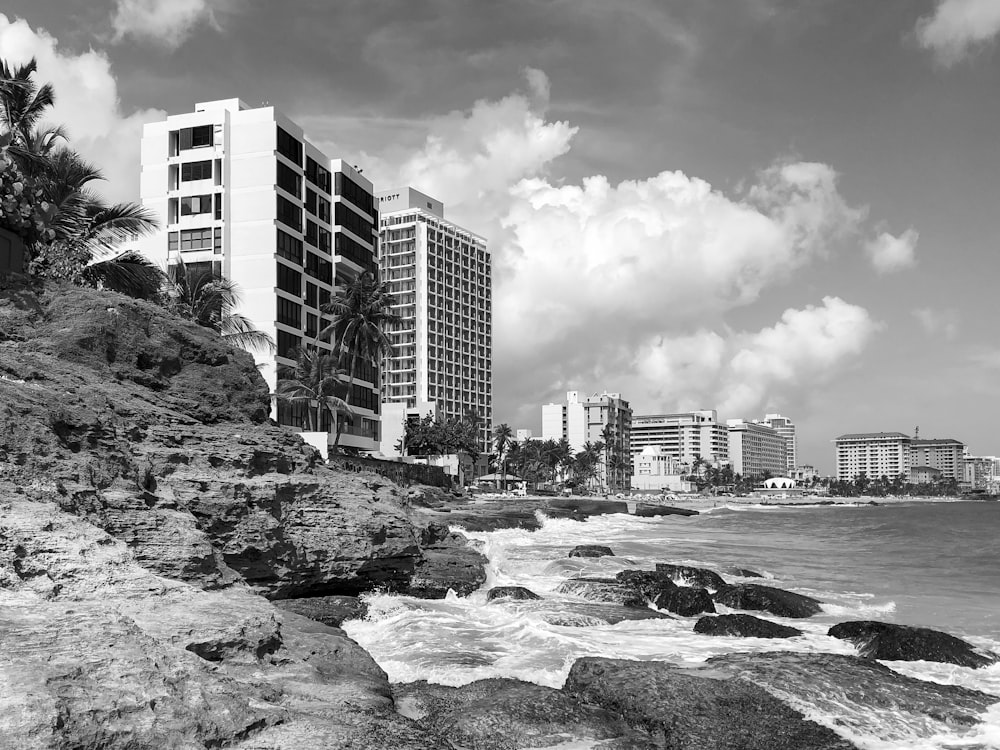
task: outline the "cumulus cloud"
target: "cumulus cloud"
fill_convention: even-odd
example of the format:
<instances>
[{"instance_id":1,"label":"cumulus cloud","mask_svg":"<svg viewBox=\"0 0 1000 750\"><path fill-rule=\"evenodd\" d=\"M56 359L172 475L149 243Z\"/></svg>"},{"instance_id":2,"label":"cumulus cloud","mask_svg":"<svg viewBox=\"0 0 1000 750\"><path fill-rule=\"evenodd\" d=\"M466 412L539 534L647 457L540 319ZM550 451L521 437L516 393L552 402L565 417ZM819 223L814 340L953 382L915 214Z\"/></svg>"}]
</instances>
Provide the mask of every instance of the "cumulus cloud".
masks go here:
<instances>
[{"instance_id":1,"label":"cumulus cloud","mask_svg":"<svg viewBox=\"0 0 1000 750\"><path fill-rule=\"evenodd\" d=\"M937 61L946 66L951 66L963 60L980 48L991 42L1000 32L1000 4L995 0L939 0L933 13L918 20L916 28L917 39L921 46L933 52Z\"/></svg>"},{"instance_id":2,"label":"cumulus cloud","mask_svg":"<svg viewBox=\"0 0 1000 750\"><path fill-rule=\"evenodd\" d=\"M92 50L78 54L61 50L57 39L41 29L33 30L26 21L19 19L12 21L0 13L0 46L9 64L20 64L34 57L39 61L35 80L54 84L56 103L47 118L50 122L65 124L74 148L101 167L108 180L95 186L111 200L135 200L138 196L140 138L143 123L164 119L166 112L154 108L125 114L122 110L118 95L117 84L108 59L104 53Z\"/></svg>"},{"instance_id":3,"label":"cumulus cloud","mask_svg":"<svg viewBox=\"0 0 1000 750\"><path fill-rule=\"evenodd\" d=\"M866 243L865 250L872 265L877 272L881 274L890 273L911 267L916 264L915 253L916 246L919 236L918 232L911 228L898 237L884 231Z\"/></svg>"},{"instance_id":4,"label":"cumulus cloud","mask_svg":"<svg viewBox=\"0 0 1000 750\"><path fill-rule=\"evenodd\" d=\"M940 335L949 340L954 340L957 336L959 331L960 319L958 311L953 309L938 310L931 308L918 308L912 311L914 316L928 335L936 336Z\"/></svg>"},{"instance_id":5,"label":"cumulus cloud","mask_svg":"<svg viewBox=\"0 0 1000 750\"><path fill-rule=\"evenodd\" d=\"M145 41L150 41L175 50L200 26L207 26L216 30L222 30L216 15L221 3L217 0L168 0L116 0L116 7L111 21L114 32L114 41L120 41L126 37L131 37Z\"/></svg>"},{"instance_id":6,"label":"cumulus cloud","mask_svg":"<svg viewBox=\"0 0 1000 750\"><path fill-rule=\"evenodd\" d=\"M401 162L389 181L410 184L445 200L446 214L489 239L494 256L494 372L497 415L527 424L536 419L538 405L571 388L606 388L625 391L639 408L672 408L679 399L705 397L701 404L744 404L769 397L772 384L798 385L856 355L876 328L865 311L833 298L818 308L789 312L776 326L753 335L733 334L722 323L725 314L758 299L767 289L790 279L795 272L858 234L867 209L850 206L838 191L836 171L827 164L783 160L759 173L754 185L737 196L727 195L700 178L669 170L644 179L614 182L599 174L571 184L552 178L552 162L569 150L575 127L545 119L549 82L538 72L530 72L530 94L514 94L498 101L480 101L468 112L455 112L435 122L423 147ZM752 355L781 337L797 350L780 371L756 365ZM683 389L670 378L688 372ZM732 390L743 383L743 395L733 401ZM816 347L804 340L818 335Z\"/></svg>"}]
</instances>

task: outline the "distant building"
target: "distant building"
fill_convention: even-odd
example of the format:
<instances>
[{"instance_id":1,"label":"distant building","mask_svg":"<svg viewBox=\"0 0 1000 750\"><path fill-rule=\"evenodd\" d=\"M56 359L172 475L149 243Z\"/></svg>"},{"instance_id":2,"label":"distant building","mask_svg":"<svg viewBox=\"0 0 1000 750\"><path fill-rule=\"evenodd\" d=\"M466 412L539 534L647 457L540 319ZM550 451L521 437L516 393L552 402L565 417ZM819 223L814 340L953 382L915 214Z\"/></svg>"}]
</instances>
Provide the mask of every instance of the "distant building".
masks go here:
<instances>
[{"instance_id":1,"label":"distant building","mask_svg":"<svg viewBox=\"0 0 1000 750\"><path fill-rule=\"evenodd\" d=\"M963 481L965 473L964 466L965 444L960 441L952 439L924 439L912 438L909 445L911 465L932 467L940 470L942 478Z\"/></svg>"},{"instance_id":2,"label":"distant building","mask_svg":"<svg viewBox=\"0 0 1000 750\"><path fill-rule=\"evenodd\" d=\"M382 402L382 436L378 453L386 457L397 458L407 455L405 441L406 425L410 422L417 422L427 416L434 418L441 416L436 402L418 402L413 406L408 406L406 402L400 401Z\"/></svg>"},{"instance_id":3,"label":"distant building","mask_svg":"<svg viewBox=\"0 0 1000 750\"><path fill-rule=\"evenodd\" d=\"M773 476L783 476L786 472L787 453L785 439L774 429L759 422L752 422L739 419L727 420L729 447L729 459L734 472L745 477L760 477L767 473Z\"/></svg>"},{"instance_id":4,"label":"distant building","mask_svg":"<svg viewBox=\"0 0 1000 750\"><path fill-rule=\"evenodd\" d=\"M559 441L565 437L574 451L580 451L586 443L603 442L608 448L607 455L619 455L624 465L622 475L627 479L632 473L630 447L632 424L632 411L628 402L618 393L606 392L585 396L579 391L568 391L564 404L554 403L542 405L542 439ZM605 477L609 477L616 472L609 474L602 454L600 470Z\"/></svg>"},{"instance_id":5,"label":"distant building","mask_svg":"<svg viewBox=\"0 0 1000 750\"><path fill-rule=\"evenodd\" d=\"M1000 457L992 456L976 456L966 455L963 460L963 478L962 483L967 489L995 494L1000 490Z\"/></svg>"},{"instance_id":6,"label":"distant building","mask_svg":"<svg viewBox=\"0 0 1000 750\"><path fill-rule=\"evenodd\" d=\"M763 423L771 427L786 440L786 472L792 472L797 466L797 445L796 428L791 420L779 414L766 414Z\"/></svg>"},{"instance_id":7,"label":"distant building","mask_svg":"<svg viewBox=\"0 0 1000 750\"><path fill-rule=\"evenodd\" d=\"M393 311L403 319L388 332L393 347L383 363L383 403L403 403L409 410L423 403L436 403L443 418L461 418L474 411L480 418L480 447L484 455L492 452L492 260L484 239L444 218L444 203L409 187L378 192L380 273L396 299Z\"/></svg>"},{"instance_id":8,"label":"distant building","mask_svg":"<svg viewBox=\"0 0 1000 750\"><path fill-rule=\"evenodd\" d=\"M715 410L701 410L681 413L637 416L633 418L630 447L633 463L646 447L662 448L666 454L674 457L684 464L690 465L698 455L711 465L723 465L729 462L729 434L726 425L720 424Z\"/></svg>"},{"instance_id":9,"label":"distant building","mask_svg":"<svg viewBox=\"0 0 1000 750\"><path fill-rule=\"evenodd\" d=\"M789 475L801 484L811 484L813 480L819 477L819 472L813 465L803 465L795 468Z\"/></svg>"},{"instance_id":10,"label":"distant building","mask_svg":"<svg viewBox=\"0 0 1000 750\"><path fill-rule=\"evenodd\" d=\"M631 487L636 490L675 491L690 491L694 486L683 478L687 474L684 470L684 464L676 457L663 448L655 446L647 446L637 456L633 456L633 474L631 480Z\"/></svg>"},{"instance_id":11,"label":"distant building","mask_svg":"<svg viewBox=\"0 0 1000 750\"><path fill-rule=\"evenodd\" d=\"M541 440L541 438L534 437L532 429L522 429L516 429L516 443L523 443L526 441Z\"/></svg>"},{"instance_id":12,"label":"distant building","mask_svg":"<svg viewBox=\"0 0 1000 750\"><path fill-rule=\"evenodd\" d=\"M915 484L931 483L937 481L942 478L942 472L940 469L928 466L911 466L909 474L908 481Z\"/></svg>"},{"instance_id":13,"label":"distant building","mask_svg":"<svg viewBox=\"0 0 1000 750\"><path fill-rule=\"evenodd\" d=\"M852 481L861 474L865 474L869 479L877 479L884 475L892 479L900 475L909 477L911 464L909 445L911 438L905 434L898 432L880 432L878 433L852 433L841 435L834 440L836 452L836 476L839 481Z\"/></svg>"}]
</instances>

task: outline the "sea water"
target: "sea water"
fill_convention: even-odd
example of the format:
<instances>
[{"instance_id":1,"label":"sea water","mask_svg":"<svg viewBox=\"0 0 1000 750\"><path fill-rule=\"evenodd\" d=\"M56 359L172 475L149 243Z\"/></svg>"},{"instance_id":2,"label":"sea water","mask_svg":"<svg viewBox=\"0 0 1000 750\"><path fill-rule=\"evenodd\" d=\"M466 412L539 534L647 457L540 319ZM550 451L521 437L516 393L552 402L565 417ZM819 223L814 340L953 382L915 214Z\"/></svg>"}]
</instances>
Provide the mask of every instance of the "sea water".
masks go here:
<instances>
[{"instance_id":1,"label":"sea water","mask_svg":"<svg viewBox=\"0 0 1000 750\"><path fill-rule=\"evenodd\" d=\"M466 533L490 560L486 585L469 596L434 601L387 595L370 595L367 618L346 623L345 630L374 656L393 682L421 680L456 686L488 677L511 677L560 688L575 660L585 655L694 664L714 656L735 652L788 651L856 654L853 644L826 636L829 626L846 620L873 619L941 629L1000 654L1000 502L918 502L879 505L788 506L720 505L694 517L668 516L648 519L624 515L598 516L583 522L542 518L542 529ZM814 596L824 602L822 613L805 620L763 616L804 630L804 635L789 640L702 636L692 632L696 618L652 619L606 624L593 614L596 604L556 590L563 581L574 576L611 577L625 569L653 569L657 561L713 568L731 582L758 582ZM976 728L961 729L922 721L911 726L856 706L840 709L856 716L838 716L834 710L800 705L806 714L871 750L1000 748L1000 697ZM888 666L910 677L972 688L1000 696L1000 665L975 670L930 662L886 662ZM544 598L540 601L486 602L486 591L496 585L522 585ZM568 558L569 549L579 544L602 544L613 548L614 557ZM734 567L755 570L767 579L744 579L730 572Z\"/></svg>"}]
</instances>

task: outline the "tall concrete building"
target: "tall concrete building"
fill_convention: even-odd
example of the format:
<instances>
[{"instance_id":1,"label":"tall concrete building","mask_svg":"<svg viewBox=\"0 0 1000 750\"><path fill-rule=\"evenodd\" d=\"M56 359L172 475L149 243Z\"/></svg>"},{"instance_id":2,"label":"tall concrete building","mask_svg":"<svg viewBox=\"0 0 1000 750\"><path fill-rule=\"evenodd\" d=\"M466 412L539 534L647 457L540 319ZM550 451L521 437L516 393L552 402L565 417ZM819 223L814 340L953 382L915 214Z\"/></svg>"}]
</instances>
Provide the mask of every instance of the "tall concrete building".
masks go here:
<instances>
[{"instance_id":1,"label":"tall concrete building","mask_svg":"<svg viewBox=\"0 0 1000 750\"><path fill-rule=\"evenodd\" d=\"M910 448L911 438L903 433L895 432L881 432L879 433L854 433L841 435L834 440L836 451L836 471L838 480L851 481L863 473L870 479L877 479L884 475L892 479L900 475L909 478L911 465Z\"/></svg>"},{"instance_id":2,"label":"tall concrete building","mask_svg":"<svg viewBox=\"0 0 1000 750\"><path fill-rule=\"evenodd\" d=\"M629 487L628 477L632 475L632 457L630 452L632 421L632 411L628 402L618 393L604 392L587 396L578 391L568 391L565 403L550 403L542 406L542 440L557 440L565 438L575 452L581 450L586 443L604 442L608 449L608 455L619 454L624 465L624 486ZM604 478L610 477L602 455L599 470Z\"/></svg>"},{"instance_id":3,"label":"tall concrete building","mask_svg":"<svg viewBox=\"0 0 1000 750\"><path fill-rule=\"evenodd\" d=\"M798 465L797 456L797 445L796 428L793 422L789 419L779 414L766 414L762 422L769 426L785 439L786 445L786 474L796 469Z\"/></svg>"},{"instance_id":4,"label":"tall concrete building","mask_svg":"<svg viewBox=\"0 0 1000 750\"><path fill-rule=\"evenodd\" d=\"M729 439L727 426L719 423L716 410L702 410L675 414L640 415L633 418L631 434L630 449L634 461L648 447L662 448L666 454L672 456L682 463L690 465L697 456L714 465L722 465L729 462Z\"/></svg>"},{"instance_id":5,"label":"tall concrete building","mask_svg":"<svg viewBox=\"0 0 1000 750\"><path fill-rule=\"evenodd\" d=\"M756 421L746 421L739 419L727 420L729 447L729 456L734 472L745 477L761 477L766 472L774 476L784 476L787 472L787 456L786 441L774 428Z\"/></svg>"},{"instance_id":6,"label":"tall concrete building","mask_svg":"<svg viewBox=\"0 0 1000 750\"><path fill-rule=\"evenodd\" d=\"M167 269L182 260L189 269L216 269L238 284L243 297L238 311L277 342L277 353L257 352L255 358L271 390L276 387L278 365L293 365L295 349L306 342L328 351L332 346L314 339L325 324L320 309L338 283L346 282L365 270L376 272L377 212L372 183L344 161L328 157L306 139L301 128L271 106L252 108L236 98L195 104L195 110L144 126L141 151L141 202L161 220L161 230L137 242L137 248L153 262ZM367 450L378 448L380 429L377 363L358 361L350 401L355 413L353 424L342 423L340 445ZM274 416L281 424L306 428L305 405L275 404ZM331 429L329 415L324 415L323 431Z\"/></svg>"},{"instance_id":7,"label":"tall concrete building","mask_svg":"<svg viewBox=\"0 0 1000 750\"><path fill-rule=\"evenodd\" d=\"M914 467L918 466L927 467L939 470L942 478L963 481L965 477L964 459L966 447L961 441L950 439L926 439L914 438L909 441L910 465Z\"/></svg>"},{"instance_id":8,"label":"tall concrete building","mask_svg":"<svg viewBox=\"0 0 1000 750\"><path fill-rule=\"evenodd\" d=\"M385 420L394 419L397 411L418 408L425 410L427 404L435 404L442 418L460 418L474 410L480 417L481 450L486 454L492 452L492 260L484 239L445 219L443 203L410 187L378 192L381 279L388 281L396 302L394 310L403 320L389 331L393 349L383 363ZM383 442L382 453L394 456L393 447Z\"/></svg>"}]
</instances>

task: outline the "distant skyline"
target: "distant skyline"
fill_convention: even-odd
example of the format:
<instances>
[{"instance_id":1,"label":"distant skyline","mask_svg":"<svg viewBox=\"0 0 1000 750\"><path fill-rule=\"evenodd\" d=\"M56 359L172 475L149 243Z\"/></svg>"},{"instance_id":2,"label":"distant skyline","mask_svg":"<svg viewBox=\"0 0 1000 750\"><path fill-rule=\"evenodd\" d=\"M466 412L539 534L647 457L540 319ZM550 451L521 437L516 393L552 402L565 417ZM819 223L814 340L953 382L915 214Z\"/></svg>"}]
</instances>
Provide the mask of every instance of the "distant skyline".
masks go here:
<instances>
[{"instance_id":1,"label":"distant skyline","mask_svg":"<svg viewBox=\"0 0 1000 750\"><path fill-rule=\"evenodd\" d=\"M380 189L409 184L445 202L447 217L488 238L494 258L494 420L540 431L541 404L562 400L565 390L620 391L638 414L712 408L724 419L782 413L798 426L799 461L832 472L835 436L850 432L897 431L962 440L977 454L1000 454L999 342L994 321L1000 242L1000 77L998 0L721 0L515 0L471 4L459 0L268 3L250 0L106 1L8 0L0 17L0 55L14 63L37 55L40 77L56 86L55 121L67 124L75 146L106 169L111 197L137 199L141 124L191 109L196 101L240 97L255 107L268 101L297 122L329 154L360 165Z\"/></svg>"}]
</instances>

